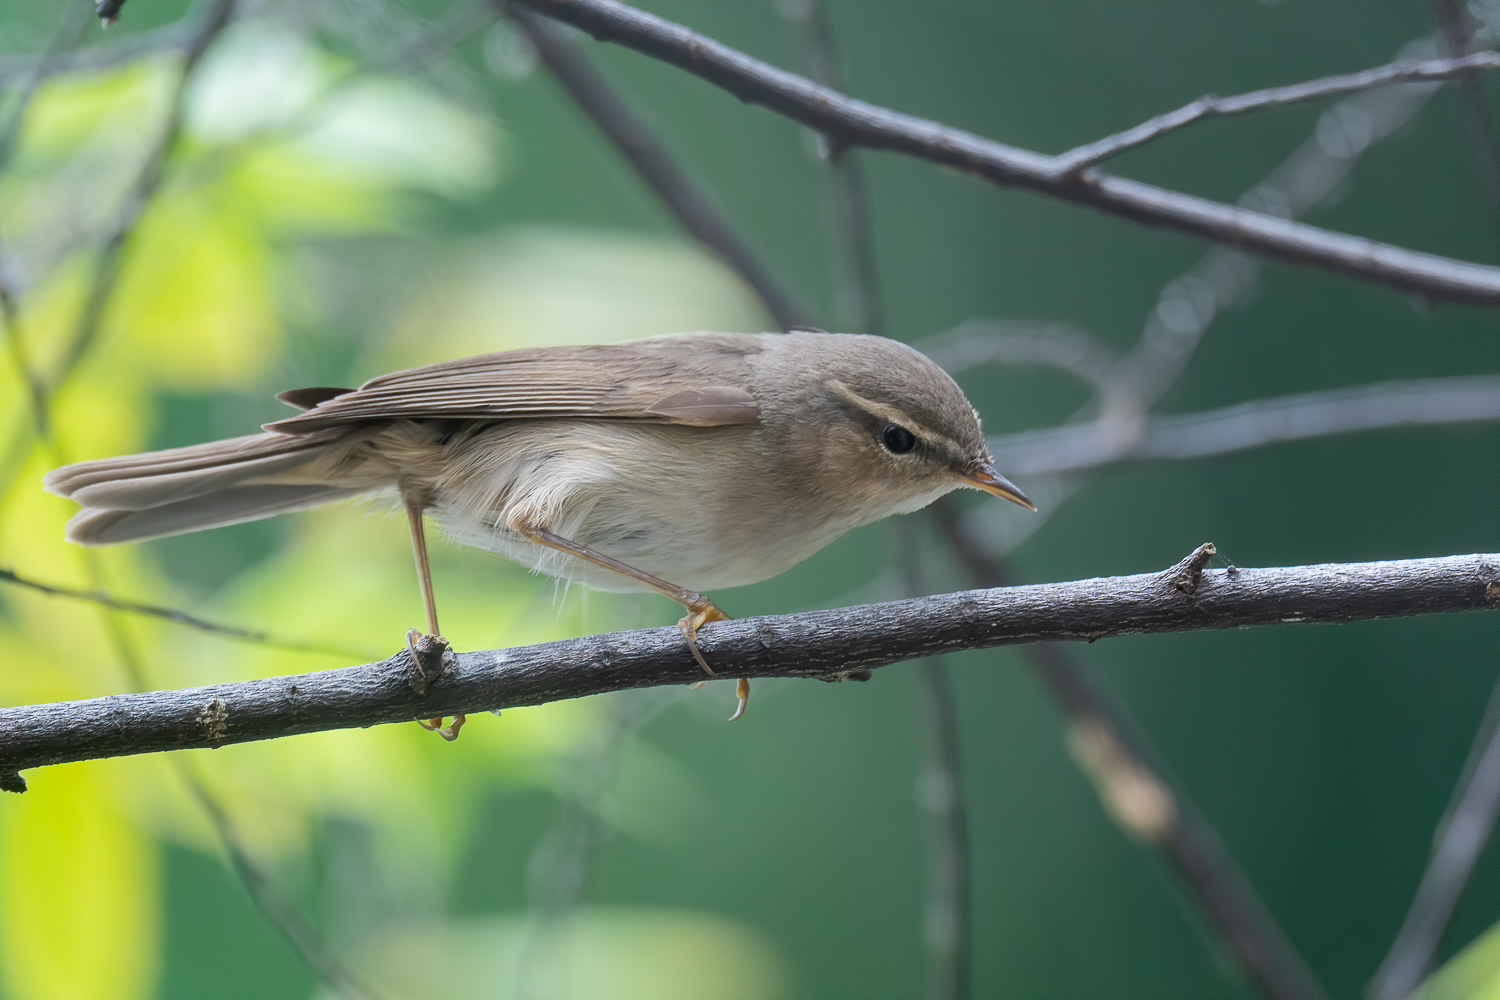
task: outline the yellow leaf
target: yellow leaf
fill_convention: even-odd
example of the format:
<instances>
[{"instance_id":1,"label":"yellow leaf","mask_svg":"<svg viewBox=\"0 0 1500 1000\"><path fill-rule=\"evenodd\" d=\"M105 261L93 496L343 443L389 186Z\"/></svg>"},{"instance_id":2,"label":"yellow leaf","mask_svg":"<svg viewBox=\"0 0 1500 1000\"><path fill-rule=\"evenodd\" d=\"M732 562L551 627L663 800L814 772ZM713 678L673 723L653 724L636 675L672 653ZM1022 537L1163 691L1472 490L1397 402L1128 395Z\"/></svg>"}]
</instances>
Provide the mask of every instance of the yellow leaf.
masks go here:
<instances>
[{"instance_id":1,"label":"yellow leaf","mask_svg":"<svg viewBox=\"0 0 1500 1000\"><path fill-rule=\"evenodd\" d=\"M90 763L51 767L37 776L28 794L7 797L0 833L0 883L7 889L0 897L0 974L8 1000L93 1000L130 1000L151 995L155 983L160 941L160 907L157 859L153 845L117 811L104 775L121 764Z\"/></svg>"}]
</instances>

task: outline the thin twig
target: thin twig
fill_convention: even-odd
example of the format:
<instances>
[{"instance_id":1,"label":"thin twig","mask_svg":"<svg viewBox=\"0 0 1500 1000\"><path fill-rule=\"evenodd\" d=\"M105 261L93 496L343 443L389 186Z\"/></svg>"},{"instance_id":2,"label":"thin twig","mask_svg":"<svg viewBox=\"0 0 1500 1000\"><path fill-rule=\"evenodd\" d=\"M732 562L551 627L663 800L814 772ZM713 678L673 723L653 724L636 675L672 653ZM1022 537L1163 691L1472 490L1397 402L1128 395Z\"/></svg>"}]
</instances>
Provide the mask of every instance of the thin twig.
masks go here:
<instances>
[{"instance_id":1,"label":"thin twig","mask_svg":"<svg viewBox=\"0 0 1500 1000\"><path fill-rule=\"evenodd\" d=\"M0 86L6 86L18 80L25 80L35 74L42 80L62 75L103 71L153 56L181 56L201 29L201 21L209 9L201 2L177 21L160 27L124 36L118 40L61 53L51 59L36 53L0 53Z\"/></svg>"},{"instance_id":2,"label":"thin twig","mask_svg":"<svg viewBox=\"0 0 1500 1000\"><path fill-rule=\"evenodd\" d=\"M1102 439L1093 423L989 437L990 450L1007 476L1076 473L1122 462L1193 459L1293 441L1392 428L1500 421L1500 375L1477 375L1390 382L1261 399L1213 410L1148 418L1139 436L1119 448L1116 442Z\"/></svg>"},{"instance_id":3,"label":"thin twig","mask_svg":"<svg viewBox=\"0 0 1500 1000\"><path fill-rule=\"evenodd\" d=\"M843 305L850 319L847 328L853 332L886 335L874 233L874 215L865 175L857 153L851 151L822 133L818 133L821 150L832 168L830 172L834 230L839 247ZM819 0L779 5L782 15L799 24L810 77L818 84L837 90L843 86L841 62L828 8Z\"/></svg>"},{"instance_id":4,"label":"thin twig","mask_svg":"<svg viewBox=\"0 0 1500 1000\"><path fill-rule=\"evenodd\" d=\"M19 303L11 283L8 271L8 257L0 245L0 324L3 328L7 354L12 365L26 388L27 406L31 416L34 432L38 440L48 443L51 439L47 389L32 365L26 341ZM4 469L10 462L0 463L0 469Z\"/></svg>"},{"instance_id":5,"label":"thin twig","mask_svg":"<svg viewBox=\"0 0 1500 1000\"><path fill-rule=\"evenodd\" d=\"M22 576L7 568L0 567L0 582L9 583L44 594L91 602L115 611L156 618L201 631L285 651L327 654L354 660L368 660L371 652L333 644L280 639L265 631L240 628L207 620L175 608L144 603L115 597L99 589L84 589L44 583Z\"/></svg>"},{"instance_id":6,"label":"thin twig","mask_svg":"<svg viewBox=\"0 0 1500 1000\"><path fill-rule=\"evenodd\" d=\"M1479 184L1496 222L1500 224L1500 137L1491 103L1486 94L1483 78L1472 74L1463 74L1458 82L1466 135L1479 175ZM1484 44L1475 34L1472 15L1454 0L1431 0L1431 7L1438 23L1439 48L1446 57L1458 57L1496 54L1474 52Z\"/></svg>"},{"instance_id":7,"label":"thin twig","mask_svg":"<svg viewBox=\"0 0 1500 1000\"><path fill-rule=\"evenodd\" d=\"M818 130L842 144L894 151L953 167L1001 185L1028 189L1143 223L1162 226L1298 264L1314 266L1440 301L1500 306L1500 269L1400 248L1090 170L1077 177L1063 170L1059 158L993 141L925 119L857 100L758 60L682 26L612 0L511 0L609 41L619 43L696 75L748 102L757 103Z\"/></svg>"},{"instance_id":8,"label":"thin twig","mask_svg":"<svg viewBox=\"0 0 1500 1000\"><path fill-rule=\"evenodd\" d=\"M21 78L11 112L0 133L0 170L8 165L32 98L54 64L77 45L87 24L88 0L66 0L60 5L61 11L58 26L44 51L36 57L34 67Z\"/></svg>"},{"instance_id":9,"label":"thin twig","mask_svg":"<svg viewBox=\"0 0 1500 1000\"><path fill-rule=\"evenodd\" d=\"M252 901L263 917L276 930L321 983L351 1000L376 1000L376 994L335 955L326 946L319 935L302 914L259 866L244 845L233 822L203 781L182 759L176 759L180 776L209 819L236 875Z\"/></svg>"},{"instance_id":10,"label":"thin twig","mask_svg":"<svg viewBox=\"0 0 1500 1000\"><path fill-rule=\"evenodd\" d=\"M1454 77L1464 77L1476 71L1500 68L1500 52L1485 51L1454 58L1397 62L1359 72L1331 76L1281 87L1267 88L1229 97L1206 95L1176 110L1159 115L1129 129L1074 148L1059 155L1058 160L1064 172L1074 174L1205 117L1221 117L1256 112L1397 83L1445 81Z\"/></svg>"},{"instance_id":11,"label":"thin twig","mask_svg":"<svg viewBox=\"0 0 1500 1000\"><path fill-rule=\"evenodd\" d=\"M1476 738L1468 767L1458 782L1449 805L1438 827L1432 853L1401 927L1367 990L1368 1000L1402 1000L1412 994L1428 968L1483 849L1489 841L1500 810L1500 702L1500 682L1496 683Z\"/></svg>"},{"instance_id":12,"label":"thin twig","mask_svg":"<svg viewBox=\"0 0 1500 1000\"><path fill-rule=\"evenodd\" d=\"M1303 215L1347 183L1362 154L1412 120L1438 92L1438 84L1413 83L1357 93L1324 110L1312 135L1239 199L1241 204L1287 220ZM1229 247L1217 246L1164 288L1134 348L1122 361L1117 376L1147 409L1177 383L1213 320L1254 292L1265 262ZM1430 53L1434 46L1424 38L1404 46L1402 54Z\"/></svg>"},{"instance_id":13,"label":"thin twig","mask_svg":"<svg viewBox=\"0 0 1500 1000\"><path fill-rule=\"evenodd\" d=\"M35 66L22 79L9 117L0 133L0 171L9 164L17 140L36 91L53 65L76 45L88 20L89 0L72 0L63 4L58 26L45 51L36 59ZM31 364L26 344L18 298L12 283L8 257L0 243L0 321L3 325L7 352L13 365L26 388L35 431L39 439L46 440L50 436L46 400L48 392Z\"/></svg>"},{"instance_id":14,"label":"thin twig","mask_svg":"<svg viewBox=\"0 0 1500 1000\"><path fill-rule=\"evenodd\" d=\"M315 127L335 97L380 74L407 76L444 58L465 38L494 21L496 16L489 0L472 0L449 10L445 17L422 32L396 46L394 51L353 66L331 81L289 115L211 150L191 164L180 184L199 183L216 176L270 143L288 141Z\"/></svg>"},{"instance_id":15,"label":"thin twig","mask_svg":"<svg viewBox=\"0 0 1500 1000\"><path fill-rule=\"evenodd\" d=\"M58 365L48 381L48 395L55 395L90 349L98 335L106 308L119 277L121 256L149 204L161 185L167 160L179 136L182 127L187 89L202 56L230 20L236 0L215 0L186 48L175 86L169 98L165 117L138 173L103 240L88 286L88 291Z\"/></svg>"},{"instance_id":16,"label":"thin twig","mask_svg":"<svg viewBox=\"0 0 1500 1000\"><path fill-rule=\"evenodd\" d=\"M917 342L913 345L953 375L986 365L1051 367L1063 371L1089 384L1099 393L1108 391L1119 356L1110 346L1079 327L1062 322L975 319Z\"/></svg>"},{"instance_id":17,"label":"thin twig","mask_svg":"<svg viewBox=\"0 0 1500 1000\"><path fill-rule=\"evenodd\" d=\"M957 703L949 665L940 658L931 658L918 665L925 722L926 761L918 780L919 805L929 818L927 865L927 896L921 928L929 956L929 985L926 995L931 1000L962 1000L972 994L972 856Z\"/></svg>"},{"instance_id":18,"label":"thin twig","mask_svg":"<svg viewBox=\"0 0 1500 1000\"><path fill-rule=\"evenodd\" d=\"M579 50L546 20L523 8L507 7L508 14L562 88L689 234L717 256L747 285L782 330L810 324L810 315L786 290L752 249L736 234L702 188L667 151L660 139Z\"/></svg>"},{"instance_id":19,"label":"thin twig","mask_svg":"<svg viewBox=\"0 0 1500 1000\"><path fill-rule=\"evenodd\" d=\"M1500 555L1481 554L1393 561L1253 569L1207 570L1192 596L1173 587L1175 567L1159 573L966 592L856 607L713 623L699 631L697 645L720 674L742 678L794 677L837 680L887 664L948 652L1029 643L1298 622L1329 623L1500 608ZM632 688L696 683L703 674L675 626L600 635L517 648L459 653L450 667L417 694L409 651L404 646L387 660L337 670L206 686L186 690L118 695L89 700L0 709L0 787L21 791L20 770L68 761L225 745L306 733L524 706Z\"/></svg>"}]
</instances>

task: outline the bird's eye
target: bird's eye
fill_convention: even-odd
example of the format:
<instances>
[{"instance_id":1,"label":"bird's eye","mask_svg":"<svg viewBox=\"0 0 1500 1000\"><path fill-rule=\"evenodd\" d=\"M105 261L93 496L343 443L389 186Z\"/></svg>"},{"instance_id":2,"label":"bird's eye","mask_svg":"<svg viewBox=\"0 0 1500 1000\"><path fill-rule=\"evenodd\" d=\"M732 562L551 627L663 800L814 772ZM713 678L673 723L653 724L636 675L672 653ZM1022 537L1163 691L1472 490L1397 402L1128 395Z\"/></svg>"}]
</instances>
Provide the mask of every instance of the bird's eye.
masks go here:
<instances>
[{"instance_id":1,"label":"bird's eye","mask_svg":"<svg viewBox=\"0 0 1500 1000\"><path fill-rule=\"evenodd\" d=\"M896 424L886 424L881 433L881 441L885 448L893 454L904 454L912 451L916 444L916 438L908 429Z\"/></svg>"}]
</instances>

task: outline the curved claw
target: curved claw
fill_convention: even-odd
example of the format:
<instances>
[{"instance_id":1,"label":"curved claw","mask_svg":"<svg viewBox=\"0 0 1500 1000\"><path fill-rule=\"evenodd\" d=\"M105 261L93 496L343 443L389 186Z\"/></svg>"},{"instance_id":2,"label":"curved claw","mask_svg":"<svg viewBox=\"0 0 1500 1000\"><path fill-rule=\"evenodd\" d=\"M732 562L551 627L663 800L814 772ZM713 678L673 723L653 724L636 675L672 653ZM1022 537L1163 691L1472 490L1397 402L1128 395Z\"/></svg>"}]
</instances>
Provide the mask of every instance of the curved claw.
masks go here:
<instances>
[{"instance_id":1,"label":"curved claw","mask_svg":"<svg viewBox=\"0 0 1500 1000\"><path fill-rule=\"evenodd\" d=\"M415 720L420 727L426 730L436 732L446 741L451 742L457 739L460 731L466 721L466 714L457 714L452 717L452 723L446 727L442 726L443 717L437 717L426 720Z\"/></svg>"},{"instance_id":2,"label":"curved claw","mask_svg":"<svg viewBox=\"0 0 1500 1000\"><path fill-rule=\"evenodd\" d=\"M737 681L736 690L736 694L738 699L738 703L735 711L728 721L732 722L741 718L745 711L749 696L749 683L747 678L741 678Z\"/></svg>"}]
</instances>

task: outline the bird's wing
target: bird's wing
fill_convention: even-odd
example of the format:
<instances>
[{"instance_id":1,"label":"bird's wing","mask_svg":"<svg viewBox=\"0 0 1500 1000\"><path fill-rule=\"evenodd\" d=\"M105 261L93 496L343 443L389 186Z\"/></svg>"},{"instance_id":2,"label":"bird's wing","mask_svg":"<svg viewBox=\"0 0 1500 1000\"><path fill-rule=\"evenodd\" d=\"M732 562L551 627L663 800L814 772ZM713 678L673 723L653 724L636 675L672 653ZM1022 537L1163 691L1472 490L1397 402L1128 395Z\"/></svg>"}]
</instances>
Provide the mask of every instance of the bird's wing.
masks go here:
<instances>
[{"instance_id":1,"label":"bird's wing","mask_svg":"<svg viewBox=\"0 0 1500 1000\"><path fill-rule=\"evenodd\" d=\"M264 425L264 429L285 434L303 434L337 425L397 419L511 419L576 417L600 419L629 419L702 426L758 423L758 405L750 390L748 356L763 349L755 335L695 334L608 345L537 348L470 357L378 376L354 390L293 390L285 395L296 405L310 405L303 413Z\"/></svg>"}]
</instances>

